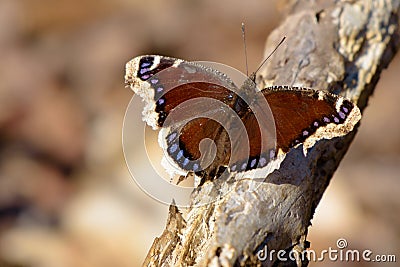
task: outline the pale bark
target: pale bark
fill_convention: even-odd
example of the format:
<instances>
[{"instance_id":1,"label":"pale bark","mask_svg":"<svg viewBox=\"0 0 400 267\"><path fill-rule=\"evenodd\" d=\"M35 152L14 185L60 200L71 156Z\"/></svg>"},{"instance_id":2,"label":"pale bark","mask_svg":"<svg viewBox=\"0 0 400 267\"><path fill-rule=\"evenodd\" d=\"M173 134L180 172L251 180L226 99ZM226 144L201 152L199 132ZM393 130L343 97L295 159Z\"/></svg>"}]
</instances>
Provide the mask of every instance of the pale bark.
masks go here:
<instances>
[{"instance_id":1,"label":"pale bark","mask_svg":"<svg viewBox=\"0 0 400 267\"><path fill-rule=\"evenodd\" d=\"M316 208L334 173L356 134L356 130L344 137L319 141L304 158L301 146L289 153L279 169L270 174L255 192L251 193L247 189L251 181L240 181L232 185L234 189L219 201L206 206L190 209L185 220L176 207L171 206L166 229L162 235L156 239L145 261L145 266L242 266L283 266L283 262L273 261L258 261L257 252L267 244L269 250L289 250L303 251L307 246L307 230ZM396 51L399 43L399 0L329 1L287 1L284 7L285 19L268 37L265 54L271 51L284 35L287 39L257 76L258 87L272 85L294 85L329 91L349 98L363 110L379 79L381 71L388 66ZM209 197L210 193L200 188L192 195L194 204L200 199ZM308 262L299 260L291 263L285 262L285 266L305 266Z\"/></svg>"}]
</instances>

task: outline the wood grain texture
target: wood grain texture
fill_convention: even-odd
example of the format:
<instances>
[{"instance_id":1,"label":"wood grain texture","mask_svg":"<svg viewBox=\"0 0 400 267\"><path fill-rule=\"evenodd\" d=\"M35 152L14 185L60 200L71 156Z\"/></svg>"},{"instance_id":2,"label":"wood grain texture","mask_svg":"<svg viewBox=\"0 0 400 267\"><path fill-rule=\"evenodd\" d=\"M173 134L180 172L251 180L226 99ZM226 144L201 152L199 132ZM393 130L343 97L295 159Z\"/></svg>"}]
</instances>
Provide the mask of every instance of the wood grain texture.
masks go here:
<instances>
[{"instance_id":1,"label":"wood grain texture","mask_svg":"<svg viewBox=\"0 0 400 267\"><path fill-rule=\"evenodd\" d=\"M207 206L195 207L188 210L186 216L182 216L174 206L170 208L170 216L163 234L156 239L144 263L145 266L270 266L306 266L308 261L280 262L275 258L261 262L257 259L257 253L267 245L269 250L303 251L307 246L307 230L316 208L332 176L357 132L353 132L345 137L319 141L304 158L301 146L289 152L281 167L268 176L264 182L245 180L226 185L226 181L221 179L213 184L209 183L195 191L192 196L192 203L195 204L218 195L227 190L226 194L222 199ZM349 98L363 110L367 106L368 98L372 93L382 70L388 66L399 45L399 0L329 1L302 1L286 1L281 3L285 17L280 26L273 31L268 38L264 54L269 53L283 36L287 36L287 40L260 72L257 78L258 87L273 85L293 85L329 91Z\"/></svg>"}]
</instances>

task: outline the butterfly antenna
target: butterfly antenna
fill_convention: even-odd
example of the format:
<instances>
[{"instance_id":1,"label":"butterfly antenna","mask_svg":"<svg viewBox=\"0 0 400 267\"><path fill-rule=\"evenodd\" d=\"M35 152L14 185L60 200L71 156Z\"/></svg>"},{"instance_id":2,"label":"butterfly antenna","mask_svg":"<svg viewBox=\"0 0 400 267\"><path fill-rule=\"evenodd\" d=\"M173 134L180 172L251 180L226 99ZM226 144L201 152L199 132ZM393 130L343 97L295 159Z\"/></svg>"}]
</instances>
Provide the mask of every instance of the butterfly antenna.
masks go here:
<instances>
[{"instance_id":1,"label":"butterfly antenna","mask_svg":"<svg viewBox=\"0 0 400 267\"><path fill-rule=\"evenodd\" d=\"M243 21L241 25L241 26L243 42L244 44L245 61L246 67L246 76L248 76L248 62L247 51L246 40L245 29L245 25Z\"/></svg>"},{"instance_id":2,"label":"butterfly antenna","mask_svg":"<svg viewBox=\"0 0 400 267\"><path fill-rule=\"evenodd\" d=\"M266 59L264 59L260 65L253 74L255 75L261 68L270 57L274 54L281 44L285 41L286 37L285 35L282 39L272 52L268 55Z\"/></svg>"}]
</instances>

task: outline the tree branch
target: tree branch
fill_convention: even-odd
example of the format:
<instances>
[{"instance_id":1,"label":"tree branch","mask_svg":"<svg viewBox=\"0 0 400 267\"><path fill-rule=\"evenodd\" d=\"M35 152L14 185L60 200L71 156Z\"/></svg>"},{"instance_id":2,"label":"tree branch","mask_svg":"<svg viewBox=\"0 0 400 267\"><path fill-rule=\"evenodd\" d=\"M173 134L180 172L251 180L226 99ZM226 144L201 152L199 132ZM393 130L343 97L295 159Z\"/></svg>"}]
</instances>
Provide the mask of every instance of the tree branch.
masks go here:
<instances>
[{"instance_id":1,"label":"tree branch","mask_svg":"<svg viewBox=\"0 0 400 267\"><path fill-rule=\"evenodd\" d=\"M256 254L267 245L269 250L304 251L307 247L307 230L315 210L332 176L346 152L355 135L356 130L344 137L319 141L304 158L301 146L290 151L279 169L270 174L262 184L254 192L248 191L254 181L248 180L241 180L230 185L233 189L220 200L209 205L189 209L185 219L176 207L171 206L166 229L162 235L156 239L145 261L145 266L231 266L235 265L258 266L281 266L276 258L259 261ZM381 71L389 64L399 46L399 0L332 1L315 1L297 0L286 4L284 11L286 18L279 27L272 32L268 39L265 51L267 55L284 35L288 39L256 77L259 88L271 85L291 85L307 87L329 91L349 98L363 110L378 81ZM192 203L197 203L211 195L220 194L222 180L214 183L209 187L201 187L195 190L192 196ZM308 262L297 259L292 265L305 266Z\"/></svg>"}]
</instances>

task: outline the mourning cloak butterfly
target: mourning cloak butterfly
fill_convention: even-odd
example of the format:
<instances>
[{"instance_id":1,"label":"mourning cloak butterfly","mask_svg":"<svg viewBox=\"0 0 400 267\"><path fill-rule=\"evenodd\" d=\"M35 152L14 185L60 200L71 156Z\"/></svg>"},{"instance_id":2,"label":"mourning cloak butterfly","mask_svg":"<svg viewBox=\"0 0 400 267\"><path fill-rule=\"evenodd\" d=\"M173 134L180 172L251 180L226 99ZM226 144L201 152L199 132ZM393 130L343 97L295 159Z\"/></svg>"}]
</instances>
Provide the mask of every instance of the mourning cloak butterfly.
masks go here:
<instances>
[{"instance_id":1,"label":"mourning cloak butterfly","mask_svg":"<svg viewBox=\"0 0 400 267\"><path fill-rule=\"evenodd\" d=\"M265 168L272 162L277 161L281 162L290 149L303 145L304 155L319 140L343 136L349 133L361 118L360 110L350 101L342 97L325 92L303 88L284 86L274 86L257 91L253 82L255 77L249 77L239 89L228 76L214 69L194 63L172 58L154 55L138 56L127 63L125 79L134 92L143 98L146 103L143 113L143 119L154 129L162 128L159 134L159 142L175 172L184 175L191 171L204 180L214 179L222 170L237 173L245 174L252 171ZM211 99L219 102L233 111L243 125L242 131L247 137L249 149L244 151L241 146L232 147L228 129L221 122L207 116L212 113L225 113L219 109L202 105L201 115L189 120L175 116L175 121L184 121L173 125L167 124L168 117L183 104L199 98ZM270 132L259 124L251 106L239 92L251 92L262 97L272 114L274 131ZM215 145L213 152L209 149L201 152L201 142L205 139L211 139ZM275 139L273 145L263 146L261 138L266 131L266 137ZM180 113L197 113L194 102L184 109ZM212 154L212 160L206 164L202 154ZM232 129L236 129L231 122L233 117L228 117L225 122Z\"/></svg>"}]
</instances>

